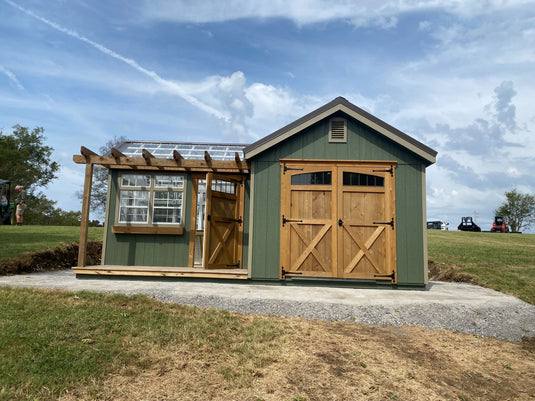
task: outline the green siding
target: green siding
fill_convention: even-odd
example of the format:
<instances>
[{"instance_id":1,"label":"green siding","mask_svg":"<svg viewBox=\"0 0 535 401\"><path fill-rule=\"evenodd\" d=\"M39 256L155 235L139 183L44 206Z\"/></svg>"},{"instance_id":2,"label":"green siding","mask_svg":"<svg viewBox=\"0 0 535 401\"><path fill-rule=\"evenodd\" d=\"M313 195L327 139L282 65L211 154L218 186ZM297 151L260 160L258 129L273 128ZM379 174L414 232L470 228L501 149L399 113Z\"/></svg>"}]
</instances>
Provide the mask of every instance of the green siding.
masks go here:
<instances>
[{"instance_id":1,"label":"green siding","mask_svg":"<svg viewBox=\"0 0 535 401\"><path fill-rule=\"evenodd\" d=\"M192 180L191 175L187 175L185 197L184 234L179 236L167 235L113 234L110 227L115 224L117 205L118 181L118 171L114 170L111 174L110 196L104 260L105 265L150 266L175 267L188 267L191 210ZM245 211L244 238L248 238L248 224L249 184L247 179L245 190ZM247 255L248 244L244 243L244 255ZM242 258L245 268L247 263L246 258Z\"/></svg>"},{"instance_id":2,"label":"green siding","mask_svg":"<svg viewBox=\"0 0 535 401\"><path fill-rule=\"evenodd\" d=\"M258 155L253 159L255 176L254 199L254 218L252 235L252 265L251 278L261 280L279 280L280 217L280 159L369 160L380 160L397 161L396 178L396 226L398 282L402 284L424 284L423 247L424 224L422 214L422 166L425 162L414 154L408 151L354 119L341 115L348 120L348 143L328 143L329 119L321 121Z\"/></svg>"}]
</instances>

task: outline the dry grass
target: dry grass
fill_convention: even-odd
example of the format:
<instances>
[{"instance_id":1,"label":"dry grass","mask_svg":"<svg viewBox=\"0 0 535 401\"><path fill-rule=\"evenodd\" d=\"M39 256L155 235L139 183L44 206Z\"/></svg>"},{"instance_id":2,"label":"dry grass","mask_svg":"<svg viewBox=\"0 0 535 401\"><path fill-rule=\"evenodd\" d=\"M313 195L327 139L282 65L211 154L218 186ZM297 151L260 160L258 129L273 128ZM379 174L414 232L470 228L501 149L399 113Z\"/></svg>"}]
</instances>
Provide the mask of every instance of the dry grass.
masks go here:
<instances>
[{"instance_id":1,"label":"dry grass","mask_svg":"<svg viewBox=\"0 0 535 401\"><path fill-rule=\"evenodd\" d=\"M386 400L532 400L535 395L535 342L514 343L441 330L434 330L417 327L374 327L344 322L331 323L289 318L264 317L284 330L277 342L265 352L263 367L251 370L246 381L231 373L241 371L243 361L239 361L231 350L214 348L209 345L199 349L187 344L172 342L168 346L144 348L145 354L155 361L151 367L141 371L125 366L120 373L109 375L104 382L68 393L61 397L61 401L88 400L225 400L263 401ZM246 320L254 318L243 316Z\"/></svg>"}]
</instances>

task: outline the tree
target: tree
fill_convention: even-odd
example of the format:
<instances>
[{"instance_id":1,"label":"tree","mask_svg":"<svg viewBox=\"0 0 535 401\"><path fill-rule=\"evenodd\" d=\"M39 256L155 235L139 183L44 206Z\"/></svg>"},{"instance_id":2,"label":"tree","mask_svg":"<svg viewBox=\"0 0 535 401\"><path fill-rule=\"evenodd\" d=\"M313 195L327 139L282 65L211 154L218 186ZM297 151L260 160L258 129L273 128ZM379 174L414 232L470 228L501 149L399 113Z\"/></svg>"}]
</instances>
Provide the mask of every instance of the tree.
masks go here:
<instances>
[{"instance_id":1,"label":"tree","mask_svg":"<svg viewBox=\"0 0 535 401\"><path fill-rule=\"evenodd\" d=\"M526 229L534 223L535 223L535 197L532 195L519 193L516 189L509 192L505 192L506 200L499 208L495 210L495 215L505 217L508 221L512 231L521 231L522 229Z\"/></svg>"},{"instance_id":2,"label":"tree","mask_svg":"<svg viewBox=\"0 0 535 401\"><path fill-rule=\"evenodd\" d=\"M95 166L93 176L91 194L91 210L99 216L103 216L105 212L107 198L108 184L108 169L100 166ZM119 136L107 141L105 145L100 147L99 151L101 155L105 155L110 154L112 148L116 146L127 139L123 136ZM79 199L83 199L83 191L78 191L77 195Z\"/></svg>"},{"instance_id":3,"label":"tree","mask_svg":"<svg viewBox=\"0 0 535 401\"><path fill-rule=\"evenodd\" d=\"M43 193L34 194L30 192L27 196L27 203L31 205L24 214L24 221L29 224L36 225L70 226L79 226L81 219L81 212L67 211L56 207L57 202L49 199Z\"/></svg>"},{"instance_id":4,"label":"tree","mask_svg":"<svg viewBox=\"0 0 535 401\"><path fill-rule=\"evenodd\" d=\"M7 179L17 185L22 185L26 188L33 186L45 186L51 181L56 178L60 165L56 162L51 160L53 148L45 145L44 144L45 139L43 127L36 127L30 132L28 128L18 125L14 125L12 135L4 135L0 130L0 174L0 178Z\"/></svg>"}]
</instances>

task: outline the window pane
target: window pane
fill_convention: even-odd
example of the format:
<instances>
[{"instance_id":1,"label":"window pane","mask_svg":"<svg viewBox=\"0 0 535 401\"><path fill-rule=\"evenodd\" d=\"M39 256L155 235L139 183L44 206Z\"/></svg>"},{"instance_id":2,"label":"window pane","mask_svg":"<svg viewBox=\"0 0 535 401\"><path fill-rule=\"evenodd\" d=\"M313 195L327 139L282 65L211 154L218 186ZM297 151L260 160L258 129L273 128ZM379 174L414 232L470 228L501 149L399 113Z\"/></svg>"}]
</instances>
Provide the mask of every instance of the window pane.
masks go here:
<instances>
[{"instance_id":1,"label":"window pane","mask_svg":"<svg viewBox=\"0 0 535 401\"><path fill-rule=\"evenodd\" d=\"M291 185L331 185L332 176L331 171L326 171L324 172L305 173L303 174L293 175L291 178Z\"/></svg>"},{"instance_id":2,"label":"window pane","mask_svg":"<svg viewBox=\"0 0 535 401\"><path fill-rule=\"evenodd\" d=\"M139 191L127 190L125 191L120 191L119 214L119 222L125 223L132 222L136 222L147 223L148 221L149 191Z\"/></svg>"},{"instance_id":3,"label":"window pane","mask_svg":"<svg viewBox=\"0 0 535 401\"><path fill-rule=\"evenodd\" d=\"M356 173L348 172L343 172L343 186L367 186L384 187L384 177L377 176L365 174Z\"/></svg>"},{"instance_id":4,"label":"window pane","mask_svg":"<svg viewBox=\"0 0 535 401\"><path fill-rule=\"evenodd\" d=\"M213 180L212 183L212 190L215 191L230 194L235 194L236 192L236 184L235 184L231 182L219 180Z\"/></svg>"},{"instance_id":5,"label":"window pane","mask_svg":"<svg viewBox=\"0 0 535 401\"><path fill-rule=\"evenodd\" d=\"M181 224L182 208L182 192L154 191L153 210L153 223L166 223Z\"/></svg>"},{"instance_id":6,"label":"window pane","mask_svg":"<svg viewBox=\"0 0 535 401\"><path fill-rule=\"evenodd\" d=\"M184 186L184 177L182 176L178 176L164 175L162 176L155 176L155 187L158 188L183 188Z\"/></svg>"},{"instance_id":7,"label":"window pane","mask_svg":"<svg viewBox=\"0 0 535 401\"><path fill-rule=\"evenodd\" d=\"M121 177L121 186L126 187L149 187L150 185L150 175L130 174L123 174Z\"/></svg>"}]
</instances>

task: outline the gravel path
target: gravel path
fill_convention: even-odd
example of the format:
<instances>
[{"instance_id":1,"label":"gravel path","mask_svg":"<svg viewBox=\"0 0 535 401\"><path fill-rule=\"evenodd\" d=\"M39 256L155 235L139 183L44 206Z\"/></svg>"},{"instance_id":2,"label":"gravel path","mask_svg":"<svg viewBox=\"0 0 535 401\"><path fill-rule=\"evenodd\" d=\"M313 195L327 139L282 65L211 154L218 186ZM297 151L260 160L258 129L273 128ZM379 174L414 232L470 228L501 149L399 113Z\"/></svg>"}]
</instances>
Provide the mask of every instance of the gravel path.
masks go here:
<instances>
[{"instance_id":1,"label":"gravel path","mask_svg":"<svg viewBox=\"0 0 535 401\"><path fill-rule=\"evenodd\" d=\"M464 283L431 282L425 291L284 286L278 285L259 285L248 283L233 283L175 280L137 280L122 278L78 278L69 270L13 276L0 276L0 286L17 286L78 291L84 290L132 295L143 294L162 301L206 307L213 307L241 313L300 317L309 319L354 321L369 324L401 325L408 324L440 328L515 341L535 337L535 307L516 298L488 289Z\"/></svg>"}]
</instances>

